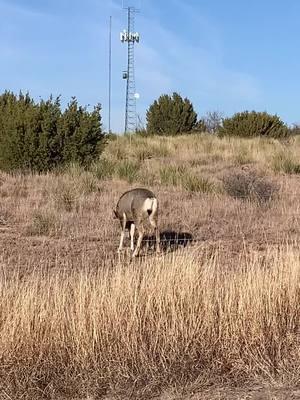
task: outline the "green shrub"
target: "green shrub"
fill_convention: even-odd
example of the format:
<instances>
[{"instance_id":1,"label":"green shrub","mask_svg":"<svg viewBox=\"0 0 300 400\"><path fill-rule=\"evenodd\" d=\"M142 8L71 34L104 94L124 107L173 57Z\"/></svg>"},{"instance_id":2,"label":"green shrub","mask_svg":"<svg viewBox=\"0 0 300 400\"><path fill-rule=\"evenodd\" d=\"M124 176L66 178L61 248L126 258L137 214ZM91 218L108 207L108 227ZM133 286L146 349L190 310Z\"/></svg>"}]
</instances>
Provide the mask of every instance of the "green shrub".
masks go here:
<instances>
[{"instance_id":1,"label":"green shrub","mask_svg":"<svg viewBox=\"0 0 300 400\"><path fill-rule=\"evenodd\" d=\"M17 96L10 92L6 92L0 96L0 168L4 170L24 170L45 171L53 169L71 162L77 162L82 165L87 165L97 158L102 151L105 143L105 137L101 130L100 104L96 106L91 113L79 105L74 97L63 112L61 109L59 97L53 100L51 96L48 100L37 103L27 94L23 96L22 92Z\"/></svg>"},{"instance_id":2,"label":"green shrub","mask_svg":"<svg viewBox=\"0 0 300 400\"><path fill-rule=\"evenodd\" d=\"M202 133L207 132L207 127L204 120L201 119L197 121L193 128L193 133L197 133L201 134Z\"/></svg>"},{"instance_id":3,"label":"green shrub","mask_svg":"<svg viewBox=\"0 0 300 400\"><path fill-rule=\"evenodd\" d=\"M58 124L58 132L61 143L61 151L64 163L75 161L82 165L90 165L92 161L98 158L104 148L106 141L101 129L101 118L100 113L101 109L100 105L95 106L93 112L88 112L86 108L79 106L76 99L73 98L64 112L63 112Z\"/></svg>"},{"instance_id":4,"label":"green shrub","mask_svg":"<svg viewBox=\"0 0 300 400\"><path fill-rule=\"evenodd\" d=\"M146 119L147 119L147 134L168 135L176 135L184 133L191 133L196 126L197 122L197 115L193 108L192 103L186 98L184 99L178 94L174 92L172 96L167 95L163 95L151 105L147 111Z\"/></svg>"},{"instance_id":5,"label":"green shrub","mask_svg":"<svg viewBox=\"0 0 300 400\"><path fill-rule=\"evenodd\" d=\"M222 136L253 137L259 136L266 137L279 138L283 138L288 137L290 133L288 128L281 120L277 115L271 115L265 112L259 112L251 111L253 112L244 111L246 112L236 113L233 117L224 119L223 122L222 127L219 128L219 135Z\"/></svg>"}]
</instances>

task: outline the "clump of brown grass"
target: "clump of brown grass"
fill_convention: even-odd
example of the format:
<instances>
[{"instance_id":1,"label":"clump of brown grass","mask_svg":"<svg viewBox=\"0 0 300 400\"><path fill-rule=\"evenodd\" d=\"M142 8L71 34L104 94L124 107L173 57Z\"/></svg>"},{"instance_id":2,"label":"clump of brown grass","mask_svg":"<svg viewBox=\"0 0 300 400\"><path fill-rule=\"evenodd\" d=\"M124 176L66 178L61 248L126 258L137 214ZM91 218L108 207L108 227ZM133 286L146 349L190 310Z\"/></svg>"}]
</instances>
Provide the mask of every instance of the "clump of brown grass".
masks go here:
<instances>
[{"instance_id":1,"label":"clump of brown grass","mask_svg":"<svg viewBox=\"0 0 300 400\"><path fill-rule=\"evenodd\" d=\"M27 228L27 234L30 235L50 235L51 233L55 231L55 229L57 221L57 217L54 213L49 211L44 210L42 211L37 211L33 213L32 220L30 224Z\"/></svg>"},{"instance_id":2,"label":"clump of brown grass","mask_svg":"<svg viewBox=\"0 0 300 400\"><path fill-rule=\"evenodd\" d=\"M27 398L40 395L56 397L63 392L66 397L99 396L114 387L136 387L152 385L163 387L177 383L186 383L202 379L216 381L220 378L229 382L241 382L251 379L299 379L295 376L299 364L300 272L299 254L287 248L276 251L262 259L253 253L246 261L231 270L220 268L217 251L209 257L204 255L196 260L193 254L150 261L141 264L109 266L99 269L86 265L82 270L50 269L35 269L26 275L1 269L0 302L1 323L0 328L0 378L8 396Z\"/></svg>"},{"instance_id":3,"label":"clump of brown grass","mask_svg":"<svg viewBox=\"0 0 300 400\"><path fill-rule=\"evenodd\" d=\"M86 171L76 164L74 164L69 166L60 176L55 179L52 179L50 186L46 190L48 194L52 199L56 209L59 211L63 211L70 212L78 209L80 203L80 199L88 196L95 192L99 192L100 188L98 184L97 178L94 173L90 171Z\"/></svg>"},{"instance_id":4,"label":"clump of brown grass","mask_svg":"<svg viewBox=\"0 0 300 400\"><path fill-rule=\"evenodd\" d=\"M253 201L257 201L260 203L264 203L269 202L277 196L279 189L275 182L260 174L259 174L253 170L247 171L241 170L237 171L231 172L223 176L223 186L226 193L235 198L240 199Z\"/></svg>"},{"instance_id":5,"label":"clump of brown grass","mask_svg":"<svg viewBox=\"0 0 300 400\"><path fill-rule=\"evenodd\" d=\"M56 205L57 210L61 210L69 212L71 212L76 205L76 201L78 196L77 191L77 187L74 185L74 181L65 179L57 182L52 195L53 195L55 205Z\"/></svg>"}]
</instances>

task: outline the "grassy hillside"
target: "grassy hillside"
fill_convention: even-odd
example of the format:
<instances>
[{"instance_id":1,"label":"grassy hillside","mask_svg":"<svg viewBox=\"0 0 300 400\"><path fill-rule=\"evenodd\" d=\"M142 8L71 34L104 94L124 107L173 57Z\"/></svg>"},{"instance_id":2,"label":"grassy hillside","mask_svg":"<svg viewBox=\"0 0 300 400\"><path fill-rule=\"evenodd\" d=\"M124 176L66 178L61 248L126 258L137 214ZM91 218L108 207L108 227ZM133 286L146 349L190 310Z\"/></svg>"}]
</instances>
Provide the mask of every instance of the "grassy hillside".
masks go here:
<instances>
[{"instance_id":1,"label":"grassy hillside","mask_svg":"<svg viewBox=\"0 0 300 400\"><path fill-rule=\"evenodd\" d=\"M284 142L271 139L264 139L258 138L249 140L236 138L219 138L213 135L189 135L178 137L154 137L146 138L137 136L129 137L121 137L109 143L104 155L99 174L110 176L122 179L126 179L130 182L138 181L142 183L152 185L156 184L166 186L175 184L192 191L187 182L189 177L201 179L210 178L212 182L216 182L224 170L234 167L240 168L246 165L252 165L265 173L272 174L284 173L289 174L300 174L300 162L299 158L300 142L299 136ZM176 180L178 173L182 179Z\"/></svg>"},{"instance_id":2,"label":"grassy hillside","mask_svg":"<svg viewBox=\"0 0 300 400\"><path fill-rule=\"evenodd\" d=\"M0 284L0 398L48 399L94 399L115 394L122 397L148 398L155 395L170 399L185 397L197 399L255 398L252 389L264 390L264 398L289 398L299 384L300 254L299 250L300 168L299 164L300 144L299 138L284 143L271 140L237 140L195 135L175 138L159 138L123 137L109 143L101 160L87 172L74 165L61 172L42 175L0 174L1 257ZM123 190L141 185L149 187L157 193L161 206L160 230L163 241L163 254L157 258L150 243L146 243L139 258L132 262L126 250L120 260L116 256L119 234L119 223L112 218L112 209ZM237 394L232 394L233 387L239 387Z\"/></svg>"}]
</instances>

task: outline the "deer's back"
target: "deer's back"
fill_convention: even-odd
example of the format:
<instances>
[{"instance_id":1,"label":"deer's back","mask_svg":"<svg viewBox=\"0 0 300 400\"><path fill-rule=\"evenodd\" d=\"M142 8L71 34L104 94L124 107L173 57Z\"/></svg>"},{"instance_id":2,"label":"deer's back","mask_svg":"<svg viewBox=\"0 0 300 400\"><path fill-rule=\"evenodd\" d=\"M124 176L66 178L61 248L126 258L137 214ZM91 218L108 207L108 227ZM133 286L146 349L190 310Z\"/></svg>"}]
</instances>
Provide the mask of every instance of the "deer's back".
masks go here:
<instances>
[{"instance_id":1,"label":"deer's back","mask_svg":"<svg viewBox=\"0 0 300 400\"><path fill-rule=\"evenodd\" d=\"M143 209L144 204L146 199L152 198L156 198L153 192L147 189L141 188L137 188L128 191L123 194L120 198L117 204L116 211L119 219L123 218L124 212L128 221L134 221L134 213L135 213Z\"/></svg>"}]
</instances>

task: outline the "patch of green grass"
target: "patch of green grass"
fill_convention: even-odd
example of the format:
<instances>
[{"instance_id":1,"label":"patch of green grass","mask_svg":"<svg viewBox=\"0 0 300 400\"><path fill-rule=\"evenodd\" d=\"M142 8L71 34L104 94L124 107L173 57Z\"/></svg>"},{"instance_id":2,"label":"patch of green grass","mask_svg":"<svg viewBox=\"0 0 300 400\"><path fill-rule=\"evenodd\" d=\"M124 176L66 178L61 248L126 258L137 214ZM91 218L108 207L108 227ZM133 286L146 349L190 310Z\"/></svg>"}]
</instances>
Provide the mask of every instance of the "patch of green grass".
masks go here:
<instances>
[{"instance_id":1,"label":"patch of green grass","mask_svg":"<svg viewBox=\"0 0 300 400\"><path fill-rule=\"evenodd\" d=\"M173 165L175 166L166 166L160 169L160 182L162 185L173 186L178 186L182 187L186 190L192 192L211 193L215 191L215 184L208 179L204 177L200 177L188 171L187 167L183 166L184 165L179 166Z\"/></svg>"},{"instance_id":2,"label":"patch of green grass","mask_svg":"<svg viewBox=\"0 0 300 400\"><path fill-rule=\"evenodd\" d=\"M296 161L292 155L289 151L283 152L285 151L281 151L273 156L272 163L271 162L272 167L275 172L283 172L289 174L300 174L300 163Z\"/></svg>"},{"instance_id":3,"label":"patch of green grass","mask_svg":"<svg viewBox=\"0 0 300 400\"><path fill-rule=\"evenodd\" d=\"M186 172L186 168L187 167L183 166L169 165L171 166L165 166L161 168L160 168L159 172L160 176L160 182L162 185L173 186L179 186L181 183L182 177Z\"/></svg>"},{"instance_id":4,"label":"patch of green grass","mask_svg":"<svg viewBox=\"0 0 300 400\"><path fill-rule=\"evenodd\" d=\"M199 177L195 175L189 174L185 174L187 175L182 176L182 185L185 190L192 192L211 193L216 190L215 185L215 184L208 179L204 177Z\"/></svg>"},{"instance_id":5,"label":"patch of green grass","mask_svg":"<svg viewBox=\"0 0 300 400\"><path fill-rule=\"evenodd\" d=\"M116 164L115 162L105 158L104 158L92 164L92 165L90 169L92 173L97 179L102 180L103 180L107 178L111 178L114 172Z\"/></svg>"},{"instance_id":6,"label":"patch of green grass","mask_svg":"<svg viewBox=\"0 0 300 400\"><path fill-rule=\"evenodd\" d=\"M124 160L117 164L116 169L116 174L118 178L123 179L131 183L137 180L138 178L140 168L140 164L134 161L128 160Z\"/></svg>"}]
</instances>

